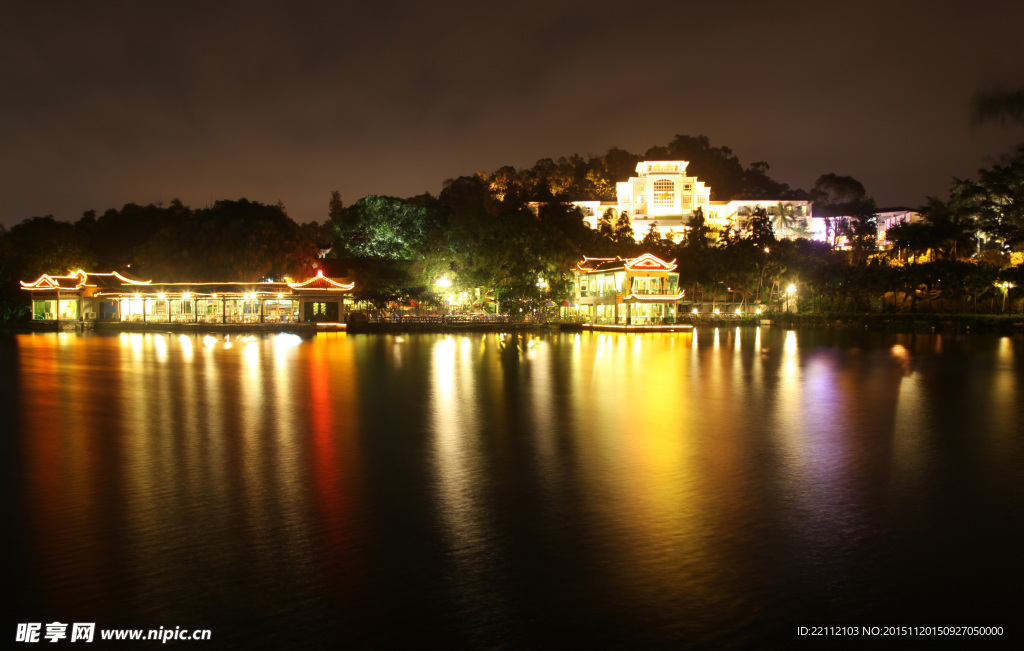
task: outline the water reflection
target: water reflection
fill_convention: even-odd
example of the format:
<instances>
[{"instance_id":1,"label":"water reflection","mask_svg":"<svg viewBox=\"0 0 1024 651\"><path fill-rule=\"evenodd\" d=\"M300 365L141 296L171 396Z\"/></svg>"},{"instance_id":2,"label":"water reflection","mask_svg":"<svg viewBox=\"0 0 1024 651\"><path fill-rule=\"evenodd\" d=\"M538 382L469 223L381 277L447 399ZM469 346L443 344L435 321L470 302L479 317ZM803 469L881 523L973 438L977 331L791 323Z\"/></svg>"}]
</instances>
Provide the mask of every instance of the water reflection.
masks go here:
<instances>
[{"instance_id":1,"label":"water reflection","mask_svg":"<svg viewBox=\"0 0 1024 651\"><path fill-rule=\"evenodd\" d=\"M413 640L399 631L417 629L464 646L530 646L583 639L605 643L678 643L698 647L759 644L765 631L841 612L892 618L927 593L929 610L970 607L964 592L998 567L1011 580L1019 535L997 533L1021 506L1022 359L1020 338L964 338L751 328L714 328L674 334L593 333L556 335L238 337L131 333L116 337L47 335L17 337L16 379L18 504L29 609L53 617L139 626L214 621L236 643L293 646L311 628L369 645ZM985 555L973 554L951 514L985 544ZM955 591L931 575L938 566L954 578ZM991 593L1012 605L1011 589L996 585Z\"/></svg>"}]
</instances>

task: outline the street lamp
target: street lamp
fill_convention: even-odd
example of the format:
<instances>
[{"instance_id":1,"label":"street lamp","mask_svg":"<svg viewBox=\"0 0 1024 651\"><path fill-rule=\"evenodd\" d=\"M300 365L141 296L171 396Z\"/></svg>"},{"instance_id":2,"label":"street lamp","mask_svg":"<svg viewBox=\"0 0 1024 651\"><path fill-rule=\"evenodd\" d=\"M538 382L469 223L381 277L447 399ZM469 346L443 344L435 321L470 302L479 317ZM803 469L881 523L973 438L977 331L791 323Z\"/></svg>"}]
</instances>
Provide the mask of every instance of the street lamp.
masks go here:
<instances>
[{"instance_id":1,"label":"street lamp","mask_svg":"<svg viewBox=\"0 0 1024 651\"><path fill-rule=\"evenodd\" d=\"M797 288L796 288L795 284L789 284L786 290L787 294L786 295L786 311L789 312L790 310L790 297L795 294Z\"/></svg>"},{"instance_id":2,"label":"street lamp","mask_svg":"<svg viewBox=\"0 0 1024 651\"><path fill-rule=\"evenodd\" d=\"M1009 289L1010 289L1016 286L1012 283L1008 282L1002 282L996 284L1002 289L1003 296L1002 313L1006 313L1006 302Z\"/></svg>"}]
</instances>

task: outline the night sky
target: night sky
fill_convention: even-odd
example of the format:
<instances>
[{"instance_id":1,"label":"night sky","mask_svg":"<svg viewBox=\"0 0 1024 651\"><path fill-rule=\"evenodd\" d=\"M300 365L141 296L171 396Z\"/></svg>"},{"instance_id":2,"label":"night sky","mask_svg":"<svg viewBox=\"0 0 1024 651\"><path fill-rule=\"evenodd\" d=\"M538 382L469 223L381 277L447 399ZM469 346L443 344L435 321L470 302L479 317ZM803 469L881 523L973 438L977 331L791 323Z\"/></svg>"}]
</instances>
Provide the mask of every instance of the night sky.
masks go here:
<instances>
[{"instance_id":1,"label":"night sky","mask_svg":"<svg viewBox=\"0 0 1024 651\"><path fill-rule=\"evenodd\" d=\"M680 134L709 136L713 145L729 145L744 165L764 159L777 180L808 189L823 172L853 175L881 205L921 205L927 195L947 193L952 177L968 177L1024 138L1021 127L970 126L969 102L978 89L1024 87L1024 3L1004 0L964 2L674 2L670 3L582 2L184 2L4 2L0 11L0 222L8 227L28 217L50 214L73 222L86 210L181 199L193 208L240 196L267 203L282 201L296 222L325 219L330 190L339 189L347 205L368 194L412 195L439 192L445 179L508 165L528 167L543 157L601 154L614 145L639 154Z\"/></svg>"}]
</instances>

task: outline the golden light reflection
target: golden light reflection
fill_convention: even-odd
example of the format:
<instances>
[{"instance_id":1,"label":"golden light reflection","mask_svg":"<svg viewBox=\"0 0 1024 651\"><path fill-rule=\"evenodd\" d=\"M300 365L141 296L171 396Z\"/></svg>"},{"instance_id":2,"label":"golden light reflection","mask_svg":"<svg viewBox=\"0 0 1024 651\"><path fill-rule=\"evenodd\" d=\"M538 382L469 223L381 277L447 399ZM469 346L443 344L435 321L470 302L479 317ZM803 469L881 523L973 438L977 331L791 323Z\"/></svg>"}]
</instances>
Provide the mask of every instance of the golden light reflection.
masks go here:
<instances>
[{"instance_id":1,"label":"golden light reflection","mask_svg":"<svg viewBox=\"0 0 1024 651\"><path fill-rule=\"evenodd\" d=\"M434 439L434 463L440 512L452 543L453 552L465 571L471 572L470 558L462 557L468 549L482 554L490 538L485 510L482 502L487 483L486 474L481 464L477 425L479 417L471 347L458 347L454 338L447 337L434 344L431 356L432 371L430 408L431 428Z\"/></svg>"},{"instance_id":2,"label":"golden light reflection","mask_svg":"<svg viewBox=\"0 0 1024 651\"><path fill-rule=\"evenodd\" d=\"M1013 450L1018 441L1021 428L1020 413L1024 388L1021 384L1020 375L1018 371L1014 339L1009 336L1000 337L996 350L996 362L991 375L991 387L987 394L991 404L983 414L993 423L988 429L993 433L992 447L1000 451L999 457L1006 460L1013 458Z\"/></svg>"},{"instance_id":3,"label":"golden light reflection","mask_svg":"<svg viewBox=\"0 0 1024 651\"><path fill-rule=\"evenodd\" d=\"M578 439L573 446L581 456L576 470L609 529L606 554L621 559L616 579L626 591L638 577L652 590L682 598L711 598L717 587L701 579L701 573L724 562L707 544L707 523L712 513L726 503L715 504L727 483L705 491L696 480L710 459L729 464L730 448L715 444L720 423L709 429L708 404L701 400L703 378L697 379L690 374L691 359L699 354L691 345L694 332L669 334L583 337L578 364L585 364L601 350L601 373L574 373L577 380L569 400L561 401L559 420L569 420ZM646 545L645 540L664 540L665 545ZM554 458L549 463L558 472Z\"/></svg>"},{"instance_id":4,"label":"golden light reflection","mask_svg":"<svg viewBox=\"0 0 1024 651\"><path fill-rule=\"evenodd\" d=\"M167 362L167 350L165 338L162 334L157 334L153 336L153 341L156 351L156 360L162 362Z\"/></svg>"}]
</instances>

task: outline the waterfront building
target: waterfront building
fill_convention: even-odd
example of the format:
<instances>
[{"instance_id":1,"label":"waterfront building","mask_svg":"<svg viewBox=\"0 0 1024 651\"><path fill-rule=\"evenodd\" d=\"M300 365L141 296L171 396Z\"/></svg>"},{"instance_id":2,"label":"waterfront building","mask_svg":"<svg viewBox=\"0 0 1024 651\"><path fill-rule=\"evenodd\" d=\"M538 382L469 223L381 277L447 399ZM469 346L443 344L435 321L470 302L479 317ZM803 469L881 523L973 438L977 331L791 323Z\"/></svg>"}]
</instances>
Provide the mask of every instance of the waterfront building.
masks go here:
<instances>
[{"instance_id":1,"label":"waterfront building","mask_svg":"<svg viewBox=\"0 0 1024 651\"><path fill-rule=\"evenodd\" d=\"M674 260L667 262L649 253L635 258L583 258L575 267L576 302L586 322L594 324L649 325L676 323L679 302L683 300L684 292L679 286L679 274L674 271L677 266Z\"/></svg>"},{"instance_id":2,"label":"waterfront building","mask_svg":"<svg viewBox=\"0 0 1024 651\"><path fill-rule=\"evenodd\" d=\"M172 323L189 324L284 324L338 322L344 320L345 307L355 284L325 276L320 268L315 276L300 282L204 282L157 283L133 279L117 272L101 273L78 271L64 276L44 274L32 282L21 281L21 288L31 295L32 321L42 325L54 325L57 329L78 324L83 326L106 322L150 324Z\"/></svg>"}]
</instances>

